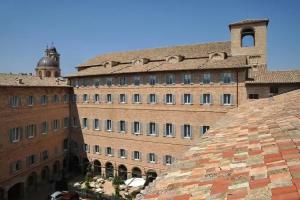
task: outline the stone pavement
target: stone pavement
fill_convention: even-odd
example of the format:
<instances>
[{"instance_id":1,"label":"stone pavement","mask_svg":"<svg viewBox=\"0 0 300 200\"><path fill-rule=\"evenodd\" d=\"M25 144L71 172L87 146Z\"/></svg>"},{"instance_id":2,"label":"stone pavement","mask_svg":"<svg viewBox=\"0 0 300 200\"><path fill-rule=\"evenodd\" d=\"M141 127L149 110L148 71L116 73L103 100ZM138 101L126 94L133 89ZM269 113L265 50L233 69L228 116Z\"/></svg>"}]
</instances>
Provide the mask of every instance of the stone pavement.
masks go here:
<instances>
[{"instance_id":1,"label":"stone pavement","mask_svg":"<svg viewBox=\"0 0 300 200\"><path fill-rule=\"evenodd\" d=\"M169 172L161 176L143 191L143 199L180 200L227 199L300 199L300 155L299 151L300 147L300 90L296 90L288 93L271 98L252 101L230 112L223 118L216 123L206 135L199 139L196 145L186 152L185 156L174 165Z\"/></svg>"}]
</instances>

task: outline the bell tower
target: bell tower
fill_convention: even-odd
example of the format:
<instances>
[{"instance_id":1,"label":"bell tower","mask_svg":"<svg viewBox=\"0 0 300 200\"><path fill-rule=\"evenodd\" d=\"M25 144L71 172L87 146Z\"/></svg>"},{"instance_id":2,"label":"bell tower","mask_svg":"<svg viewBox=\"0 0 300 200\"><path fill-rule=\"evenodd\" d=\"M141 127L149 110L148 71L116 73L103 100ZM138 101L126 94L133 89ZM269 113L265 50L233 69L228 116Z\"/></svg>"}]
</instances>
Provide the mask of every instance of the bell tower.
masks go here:
<instances>
[{"instance_id":1,"label":"bell tower","mask_svg":"<svg viewBox=\"0 0 300 200\"><path fill-rule=\"evenodd\" d=\"M248 56L248 63L251 65L267 65L267 28L269 20L267 19L249 19L238 22L230 24L229 27L231 34L231 52L233 56L238 55L244 55Z\"/></svg>"}]
</instances>

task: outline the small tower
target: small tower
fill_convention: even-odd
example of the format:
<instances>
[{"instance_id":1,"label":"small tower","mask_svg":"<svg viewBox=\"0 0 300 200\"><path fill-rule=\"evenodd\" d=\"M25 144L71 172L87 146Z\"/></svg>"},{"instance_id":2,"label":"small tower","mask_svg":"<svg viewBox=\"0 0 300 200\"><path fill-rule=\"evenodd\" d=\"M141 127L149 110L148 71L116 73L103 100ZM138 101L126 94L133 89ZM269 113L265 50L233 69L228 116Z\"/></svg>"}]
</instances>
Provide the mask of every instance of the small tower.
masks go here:
<instances>
[{"instance_id":1,"label":"small tower","mask_svg":"<svg viewBox=\"0 0 300 200\"><path fill-rule=\"evenodd\" d=\"M46 47L45 53L44 57L43 57L38 61L37 66L35 69L36 73L36 76L43 77L59 77L60 75L60 59L59 61L60 56L56 49L52 44L50 48Z\"/></svg>"},{"instance_id":2,"label":"small tower","mask_svg":"<svg viewBox=\"0 0 300 200\"><path fill-rule=\"evenodd\" d=\"M248 60L250 65L267 65L267 28L269 20L267 19L249 19L238 22L230 24L229 27L231 34L231 52L233 56L238 55L244 55L248 56Z\"/></svg>"}]
</instances>

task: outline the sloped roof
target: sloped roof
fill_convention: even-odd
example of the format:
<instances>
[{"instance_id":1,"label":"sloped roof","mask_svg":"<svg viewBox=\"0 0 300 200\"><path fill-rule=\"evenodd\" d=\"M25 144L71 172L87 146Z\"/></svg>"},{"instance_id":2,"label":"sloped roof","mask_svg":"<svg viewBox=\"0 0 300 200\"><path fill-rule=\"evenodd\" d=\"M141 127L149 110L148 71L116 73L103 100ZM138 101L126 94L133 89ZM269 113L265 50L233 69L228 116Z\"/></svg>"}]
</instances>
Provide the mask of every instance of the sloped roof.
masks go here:
<instances>
[{"instance_id":1,"label":"sloped roof","mask_svg":"<svg viewBox=\"0 0 300 200\"><path fill-rule=\"evenodd\" d=\"M230 46L230 40L225 42L213 42L204 44L188 45L177 46L161 48L156 48L137 50L133 51L121 52L110 53L97 56L88 60L84 63L78 66L79 67L91 66L96 65L100 65L108 61L114 61L122 63L126 63L130 62L135 59L143 58L147 58L151 60L164 60L168 56L180 55L188 58L203 57L207 57L209 52L225 52L229 55L231 53Z\"/></svg>"},{"instance_id":2,"label":"sloped roof","mask_svg":"<svg viewBox=\"0 0 300 200\"><path fill-rule=\"evenodd\" d=\"M256 23L266 22L268 26L269 21L270 20L266 18L264 19L247 19L240 21L229 24L229 27L237 25L251 24Z\"/></svg>"},{"instance_id":3,"label":"sloped roof","mask_svg":"<svg viewBox=\"0 0 300 200\"><path fill-rule=\"evenodd\" d=\"M144 199L152 199L169 200L173 199L190 200L213 199L271 199L300 199L300 155L299 151L300 145L300 90L294 91L267 99L256 100L245 104L231 111L215 124L207 134L198 140L196 145L186 152L182 159L169 169L167 173L161 176L142 192L144 193Z\"/></svg>"},{"instance_id":4,"label":"sloped roof","mask_svg":"<svg viewBox=\"0 0 300 200\"><path fill-rule=\"evenodd\" d=\"M40 77L36 76L29 75L9 74L0 73L0 87L3 86L25 87L33 87L37 86L44 87L70 87L67 83L67 81L61 78L55 78L45 77L41 79Z\"/></svg>"},{"instance_id":5,"label":"sloped roof","mask_svg":"<svg viewBox=\"0 0 300 200\"><path fill-rule=\"evenodd\" d=\"M300 83L300 70L292 70L290 71L266 71L262 72L254 73L254 80L248 81L245 83L251 84L270 83Z\"/></svg>"},{"instance_id":6,"label":"sloped roof","mask_svg":"<svg viewBox=\"0 0 300 200\"><path fill-rule=\"evenodd\" d=\"M238 68L247 67L247 60L246 56L235 56L233 57L229 57L224 60L209 60L208 58L198 59L186 59L181 62L175 63L169 63L165 61L150 62L146 64L137 66L132 64L120 64L116 66L112 67L96 66L85 69L78 72L74 74L69 75L68 77L77 77L81 76L100 75L118 74L129 73L149 72L166 71L188 70L205 69Z\"/></svg>"}]
</instances>

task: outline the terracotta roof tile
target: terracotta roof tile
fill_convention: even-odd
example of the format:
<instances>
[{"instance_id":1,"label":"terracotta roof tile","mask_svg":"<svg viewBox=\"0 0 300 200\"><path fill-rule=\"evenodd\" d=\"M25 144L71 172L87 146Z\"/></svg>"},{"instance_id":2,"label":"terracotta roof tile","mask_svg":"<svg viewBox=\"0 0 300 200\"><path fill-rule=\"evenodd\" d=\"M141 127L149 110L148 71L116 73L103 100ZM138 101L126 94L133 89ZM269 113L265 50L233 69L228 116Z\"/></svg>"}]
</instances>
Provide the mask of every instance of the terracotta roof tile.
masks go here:
<instances>
[{"instance_id":1,"label":"terracotta roof tile","mask_svg":"<svg viewBox=\"0 0 300 200\"><path fill-rule=\"evenodd\" d=\"M187 198L189 194L191 199L289 199L299 199L300 187L300 154L298 149L300 138L300 90L296 90L285 94L276 96L269 99L263 99L247 103L229 112L212 127L203 137L196 141L196 145L186 152L182 159L178 160L170 169L168 173L160 176L147 188L142 193L147 195L147 199L173 199L181 195Z\"/></svg>"},{"instance_id":2,"label":"terracotta roof tile","mask_svg":"<svg viewBox=\"0 0 300 200\"><path fill-rule=\"evenodd\" d=\"M28 75L10 74L6 74L0 73L0 87L3 86L25 87L33 87L37 86L44 87L70 87L65 79L59 78L54 78L46 77L41 79L40 77L36 76Z\"/></svg>"},{"instance_id":3,"label":"terracotta roof tile","mask_svg":"<svg viewBox=\"0 0 300 200\"><path fill-rule=\"evenodd\" d=\"M257 23L266 22L268 25L269 19L247 19L245 20L244 20L236 22L229 24L229 27L236 25L240 25L249 24Z\"/></svg>"},{"instance_id":4,"label":"terracotta roof tile","mask_svg":"<svg viewBox=\"0 0 300 200\"><path fill-rule=\"evenodd\" d=\"M260 83L258 84L265 83L300 83L300 70L292 70L290 71L267 71L263 72L255 73L253 75L254 80L249 81L245 82L248 84L255 84Z\"/></svg>"}]
</instances>

